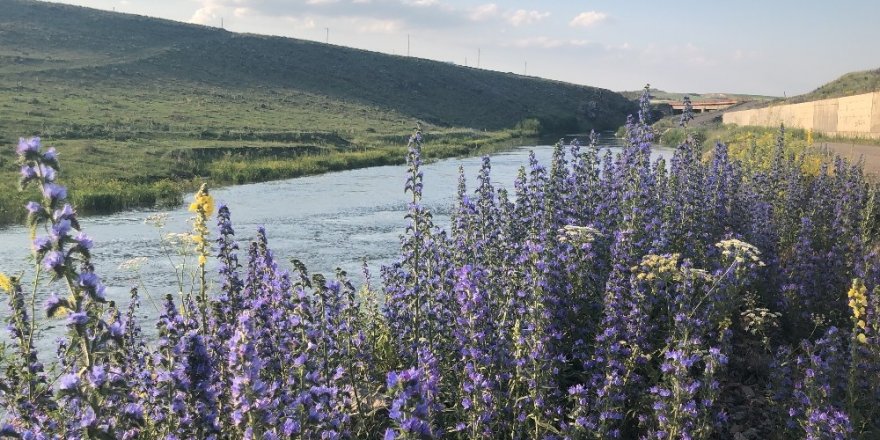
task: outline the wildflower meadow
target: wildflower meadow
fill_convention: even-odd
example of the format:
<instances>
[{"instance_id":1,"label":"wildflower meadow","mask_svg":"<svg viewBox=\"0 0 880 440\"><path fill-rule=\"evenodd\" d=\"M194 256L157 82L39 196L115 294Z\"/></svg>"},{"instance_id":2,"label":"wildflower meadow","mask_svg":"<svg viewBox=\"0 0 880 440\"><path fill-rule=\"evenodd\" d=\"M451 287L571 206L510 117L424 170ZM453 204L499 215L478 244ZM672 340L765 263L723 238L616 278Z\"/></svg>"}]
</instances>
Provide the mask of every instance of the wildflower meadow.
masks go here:
<instances>
[{"instance_id":1,"label":"wildflower meadow","mask_svg":"<svg viewBox=\"0 0 880 440\"><path fill-rule=\"evenodd\" d=\"M35 187L43 197L27 204L35 266L23 277L0 275L0 287L7 293L9 342L0 353L0 437L31 439L340 439L703 439L724 438L880 439L880 269L876 186L865 178L860 165L826 156L815 173L802 165L813 156L788 154L782 136L766 160L745 162L732 158L721 143L704 155L690 140L681 143L668 163L649 159L654 134L642 111L627 124L627 145L616 155L590 144L557 145L551 164L525 163L511 191L493 186L488 156L475 183L461 178L451 226L442 231L422 203L421 132L410 138L404 189L411 197L398 262L381 268L364 268L366 282L357 287L342 270L332 275L310 274L303 263L271 252L271 230L261 230L252 244L235 241L234 212L217 206L204 186L193 201L196 282L192 294L166 295L158 322L140 322L138 289L126 310L106 298L99 269L91 263L92 242L59 180L58 155L34 137L18 144L22 188ZM69 329L52 354L37 352L41 313ZM156 326L156 338L144 337L145 326ZM212 258L220 270L206 270Z\"/></svg>"}]
</instances>

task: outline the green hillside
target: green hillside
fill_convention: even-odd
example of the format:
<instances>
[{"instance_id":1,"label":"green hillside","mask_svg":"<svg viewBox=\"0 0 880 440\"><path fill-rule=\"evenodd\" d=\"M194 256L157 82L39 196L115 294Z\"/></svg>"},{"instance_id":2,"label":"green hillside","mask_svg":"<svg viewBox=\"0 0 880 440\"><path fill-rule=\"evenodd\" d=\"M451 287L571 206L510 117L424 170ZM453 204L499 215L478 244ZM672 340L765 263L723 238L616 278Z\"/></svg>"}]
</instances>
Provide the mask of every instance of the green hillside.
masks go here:
<instances>
[{"instance_id":1,"label":"green hillside","mask_svg":"<svg viewBox=\"0 0 880 440\"><path fill-rule=\"evenodd\" d=\"M83 86L117 89L140 89L149 97L175 89L210 87L235 95L257 89L309 95L383 109L443 126L458 126L492 130L511 127L523 119L538 118L550 125L566 122L564 129L615 128L632 108L623 97L607 90L453 65L448 63L383 54L294 39L230 33L220 29L64 5L21 0L0 0L0 76L7 85L40 88L45 81L51 86L77 88ZM290 97L287 104L298 105L298 97ZM159 87L162 91L150 90L150 86Z\"/></svg>"},{"instance_id":2,"label":"green hillside","mask_svg":"<svg viewBox=\"0 0 880 440\"><path fill-rule=\"evenodd\" d=\"M653 99L660 100L680 101L686 96L690 97L692 101L701 101L724 100L731 99L741 101L767 101L777 99L773 97L761 95L726 93L700 93L672 92L651 88L650 93ZM644 91L644 89L633 91L623 91L619 93L631 100L638 100Z\"/></svg>"},{"instance_id":3,"label":"green hillside","mask_svg":"<svg viewBox=\"0 0 880 440\"><path fill-rule=\"evenodd\" d=\"M872 70L860 71L847 73L837 79L823 85L811 92L791 98L788 102L802 102L854 95L868 93L880 90L880 68Z\"/></svg>"},{"instance_id":4,"label":"green hillside","mask_svg":"<svg viewBox=\"0 0 880 440\"><path fill-rule=\"evenodd\" d=\"M422 59L389 55L295 39L231 33L221 29L73 6L26 0L0 0L0 144L7 146L0 149L0 224L22 220L25 196L15 190L17 170L12 146L20 136L38 135L64 155L64 179L70 184L73 200L82 212L109 211L178 200L180 193L206 179L213 185L268 180L341 169L402 162L405 142L417 122L425 129L426 155L435 157L468 154L498 145L522 142L519 137L617 128L634 109L633 103L617 93L602 89L459 66Z\"/></svg>"}]
</instances>

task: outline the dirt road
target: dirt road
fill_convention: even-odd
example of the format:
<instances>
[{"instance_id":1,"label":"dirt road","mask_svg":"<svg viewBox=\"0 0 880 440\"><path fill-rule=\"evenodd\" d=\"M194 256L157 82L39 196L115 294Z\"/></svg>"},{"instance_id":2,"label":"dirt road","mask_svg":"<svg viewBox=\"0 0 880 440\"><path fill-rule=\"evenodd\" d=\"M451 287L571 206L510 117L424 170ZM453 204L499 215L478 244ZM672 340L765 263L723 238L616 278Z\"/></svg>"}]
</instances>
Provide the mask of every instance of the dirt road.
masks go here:
<instances>
[{"instance_id":1,"label":"dirt road","mask_svg":"<svg viewBox=\"0 0 880 440\"><path fill-rule=\"evenodd\" d=\"M858 161L860 157L864 159L864 169L866 173L880 178L880 145L862 144L839 142L817 142L816 146L825 146L834 153L848 159L853 162Z\"/></svg>"}]
</instances>

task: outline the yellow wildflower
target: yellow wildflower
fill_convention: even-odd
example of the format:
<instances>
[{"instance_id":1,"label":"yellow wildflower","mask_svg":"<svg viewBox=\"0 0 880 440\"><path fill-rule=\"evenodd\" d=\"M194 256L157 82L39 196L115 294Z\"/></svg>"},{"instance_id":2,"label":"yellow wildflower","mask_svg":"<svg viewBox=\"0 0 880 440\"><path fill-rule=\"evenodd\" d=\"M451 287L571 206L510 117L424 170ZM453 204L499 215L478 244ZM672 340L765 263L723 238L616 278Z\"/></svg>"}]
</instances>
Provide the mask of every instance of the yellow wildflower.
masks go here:
<instances>
[{"instance_id":1,"label":"yellow wildflower","mask_svg":"<svg viewBox=\"0 0 880 440\"><path fill-rule=\"evenodd\" d=\"M214 201L212 196L208 193L206 184L202 184L202 185L196 194L193 202L189 207L189 211L202 214L206 217L210 217L214 210Z\"/></svg>"},{"instance_id":2,"label":"yellow wildflower","mask_svg":"<svg viewBox=\"0 0 880 440\"><path fill-rule=\"evenodd\" d=\"M0 273L0 290L7 291L5 292L10 292L12 289L12 283L10 278L4 274Z\"/></svg>"},{"instance_id":3,"label":"yellow wildflower","mask_svg":"<svg viewBox=\"0 0 880 440\"><path fill-rule=\"evenodd\" d=\"M862 318L865 316L868 303L867 298L867 289L862 281L854 278L851 289L846 293L849 299L848 304L852 311L855 337L859 342L864 343L868 342L866 336L863 332L865 331L867 326L866 321Z\"/></svg>"},{"instance_id":4,"label":"yellow wildflower","mask_svg":"<svg viewBox=\"0 0 880 440\"><path fill-rule=\"evenodd\" d=\"M208 230L206 219L210 216L214 209L214 203L213 199L208 193L206 184L202 184L198 192L196 193L194 202L189 207L190 211L196 213L194 221L194 232L191 237L192 241L196 244L196 250L199 256L198 260L201 267L204 268L209 250L209 245L207 240Z\"/></svg>"}]
</instances>

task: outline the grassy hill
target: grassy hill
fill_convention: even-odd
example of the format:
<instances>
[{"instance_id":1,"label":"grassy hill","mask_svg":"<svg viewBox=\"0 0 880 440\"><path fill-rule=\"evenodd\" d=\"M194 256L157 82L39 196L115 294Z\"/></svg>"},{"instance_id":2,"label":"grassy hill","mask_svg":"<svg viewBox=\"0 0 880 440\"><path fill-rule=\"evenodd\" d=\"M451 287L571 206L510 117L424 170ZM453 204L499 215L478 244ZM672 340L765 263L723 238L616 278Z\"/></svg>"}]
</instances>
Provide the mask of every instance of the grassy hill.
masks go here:
<instances>
[{"instance_id":1,"label":"grassy hill","mask_svg":"<svg viewBox=\"0 0 880 440\"><path fill-rule=\"evenodd\" d=\"M65 5L19 0L0 0L0 75L8 82L41 80L77 86L86 84L100 87L148 89L150 85L185 89L195 85L245 94L252 89L295 91L328 99L378 107L442 126L460 126L491 130L511 127L523 119L538 118L551 125L565 122L569 129L612 128L620 124L631 107L620 95L606 90L510 74L463 67L436 61L389 55L295 39L231 33L220 29Z\"/></svg>"},{"instance_id":2,"label":"grassy hill","mask_svg":"<svg viewBox=\"0 0 880 440\"><path fill-rule=\"evenodd\" d=\"M788 102L802 102L854 95L868 93L880 90L880 68L872 70L851 72L844 75L835 80L823 85L811 92L791 98Z\"/></svg>"},{"instance_id":3,"label":"grassy hill","mask_svg":"<svg viewBox=\"0 0 880 440\"><path fill-rule=\"evenodd\" d=\"M0 224L20 219L24 197L13 188L17 172L12 145L19 136L39 135L64 155L65 179L72 187L72 197L82 211L107 211L177 200L181 190L191 188L203 179L220 184L283 178L332 170L403 161L405 140L418 121L426 131L427 155L443 156L464 154L520 136L615 128L635 109L631 100L607 90L408 57L396 56L295 39L231 33L215 28L73 6L26 0L0 0L0 144L8 146L0 149Z\"/></svg>"},{"instance_id":4,"label":"grassy hill","mask_svg":"<svg viewBox=\"0 0 880 440\"><path fill-rule=\"evenodd\" d=\"M669 92L653 88L649 90L652 98L658 100L665 100L680 101L686 96L690 97L692 101L701 101L724 100L732 99L742 101L768 101L776 98L774 97L759 95L724 93L697 93L675 92ZM637 90L635 91L623 91L619 93L631 100L638 100L641 96L644 90Z\"/></svg>"}]
</instances>

